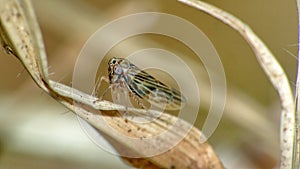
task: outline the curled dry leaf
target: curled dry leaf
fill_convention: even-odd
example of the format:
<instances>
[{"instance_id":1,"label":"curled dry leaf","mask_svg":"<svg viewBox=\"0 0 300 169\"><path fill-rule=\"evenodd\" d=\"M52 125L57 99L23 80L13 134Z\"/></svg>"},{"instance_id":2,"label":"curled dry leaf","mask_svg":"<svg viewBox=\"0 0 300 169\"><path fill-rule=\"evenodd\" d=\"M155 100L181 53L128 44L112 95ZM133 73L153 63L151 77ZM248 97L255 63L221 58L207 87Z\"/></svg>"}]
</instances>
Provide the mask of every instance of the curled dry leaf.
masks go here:
<instances>
[{"instance_id":1,"label":"curled dry leaf","mask_svg":"<svg viewBox=\"0 0 300 169\"><path fill-rule=\"evenodd\" d=\"M85 120L99 131L114 147L120 154L130 156L122 158L133 166L141 168L180 168L215 169L223 169L224 167L212 148L208 143L200 143L199 140L205 138L198 129L183 120L168 114L162 114L150 123L135 123L120 116L115 110L123 111L126 110L142 117L147 115L147 113L157 113L154 111L145 112L145 110L135 109L128 109L123 106L114 104L107 101L100 101L96 98L68 86L49 80L47 69L47 61L43 41L30 1L26 0L0 0L0 31L2 45L18 58L23 64L38 86L55 99ZM150 157L144 156L151 151L167 147L174 144L174 146L166 152ZM123 137L124 135L139 140L141 144L136 144ZM114 128L118 133L111 132L111 128ZM150 141L147 139L158 135ZM141 158L130 158L132 157L143 157ZM173 143L178 140L178 144ZM184 138L179 141L178 138ZM165 132L163 136L160 135Z\"/></svg>"}]
</instances>

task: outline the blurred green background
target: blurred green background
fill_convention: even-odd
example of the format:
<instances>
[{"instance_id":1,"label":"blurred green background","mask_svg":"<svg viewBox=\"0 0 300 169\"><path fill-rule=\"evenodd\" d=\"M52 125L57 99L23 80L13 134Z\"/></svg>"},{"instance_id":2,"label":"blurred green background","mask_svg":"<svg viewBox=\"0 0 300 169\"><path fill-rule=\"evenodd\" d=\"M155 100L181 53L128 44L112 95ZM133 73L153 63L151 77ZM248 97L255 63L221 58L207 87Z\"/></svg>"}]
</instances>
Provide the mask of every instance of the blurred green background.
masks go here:
<instances>
[{"instance_id":1,"label":"blurred green background","mask_svg":"<svg viewBox=\"0 0 300 169\"><path fill-rule=\"evenodd\" d=\"M279 127L280 109L279 98L259 65L253 52L240 35L223 23L202 12L175 1L167 0L116 0L112 1L96 0L54 0L48 1L32 0L44 38L52 79L70 85L74 66L77 57L85 42L97 29L109 22L122 16L135 13L152 11L169 13L183 18L194 24L206 34L216 48L224 67L227 81L227 101L224 116L216 131L209 141L227 168L250 169L265 169L277 167L279 160ZM99 148L85 135L77 121L76 116L40 90L30 77L18 60L14 57L1 52L0 72L2 79L0 85L0 168L7 169L42 169L64 168L81 169L94 168L101 169L130 168L121 162L119 158ZM297 53L297 14L295 1L264 0L242 1L229 0L223 1L216 1L208 0L204 2L210 3L236 16L248 24L266 44L274 54L285 70L293 88L295 84ZM192 58L184 45L167 38L157 35L146 35L132 38L112 50L107 58L117 54L129 54L138 49L154 47L166 49L175 53L185 53L186 60L197 63L195 70L202 70L200 62ZM206 116L206 108L202 108L195 126L200 128ZM199 83L207 84L205 77Z\"/></svg>"}]
</instances>

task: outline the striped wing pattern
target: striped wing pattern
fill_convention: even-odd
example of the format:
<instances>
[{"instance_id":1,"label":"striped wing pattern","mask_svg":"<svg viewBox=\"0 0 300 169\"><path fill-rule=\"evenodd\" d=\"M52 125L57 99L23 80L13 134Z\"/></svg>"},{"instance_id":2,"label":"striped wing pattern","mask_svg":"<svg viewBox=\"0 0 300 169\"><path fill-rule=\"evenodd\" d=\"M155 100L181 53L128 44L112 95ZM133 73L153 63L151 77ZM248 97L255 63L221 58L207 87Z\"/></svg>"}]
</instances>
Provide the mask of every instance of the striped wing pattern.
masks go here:
<instances>
[{"instance_id":1,"label":"striped wing pattern","mask_svg":"<svg viewBox=\"0 0 300 169\"><path fill-rule=\"evenodd\" d=\"M146 72L140 69L136 66L125 59L121 58L112 58L109 62L109 78L111 84L118 83L125 83L130 92L142 99L147 101L151 104L155 105L155 106L164 108L168 110L176 110L180 109L182 104L186 103L186 98L178 90L169 87L152 76Z\"/></svg>"}]
</instances>

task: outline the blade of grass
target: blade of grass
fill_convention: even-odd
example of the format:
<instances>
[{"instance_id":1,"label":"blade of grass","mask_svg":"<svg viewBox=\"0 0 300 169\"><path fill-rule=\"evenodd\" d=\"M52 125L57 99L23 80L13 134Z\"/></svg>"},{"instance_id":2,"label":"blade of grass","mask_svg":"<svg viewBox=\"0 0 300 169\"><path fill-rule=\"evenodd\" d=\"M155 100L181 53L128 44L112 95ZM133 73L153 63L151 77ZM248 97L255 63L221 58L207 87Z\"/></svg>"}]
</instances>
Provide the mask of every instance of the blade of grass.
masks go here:
<instances>
[{"instance_id":1,"label":"blade of grass","mask_svg":"<svg viewBox=\"0 0 300 169\"><path fill-rule=\"evenodd\" d=\"M289 169L296 165L294 163L295 156L294 152L296 147L295 136L296 131L295 128L295 107L294 100L290 85L287 77L284 71L271 52L263 42L259 38L250 28L250 27L234 16L230 14L225 11L204 2L197 0L178 0L178 1L193 7L207 13L212 16L218 19L231 27L240 33L242 37L246 40L253 50L256 55L258 61L261 66L274 87L277 91L279 95L281 102L282 109L281 112L281 116L280 133L281 137L280 141L281 149L281 160L280 169Z\"/></svg>"},{"instance_id":2,"label":"blade of grass","mask_svg":"<svg viewBox=\"0 0 300 169\"><path fill-rule=\"evenodd\" d=\"M299 36L300 28L300 0L296 0L298 13L298 69L296 80L296 127L295 125L296 130L296 134L295 139L296 145L294 155L294 167L295 169L299 169L300 167L300 129L300 98L299 100L300 92L300 59L299 61L300 51L299 45L300 43L300 34Z\"/></svg>"}]
</instances>

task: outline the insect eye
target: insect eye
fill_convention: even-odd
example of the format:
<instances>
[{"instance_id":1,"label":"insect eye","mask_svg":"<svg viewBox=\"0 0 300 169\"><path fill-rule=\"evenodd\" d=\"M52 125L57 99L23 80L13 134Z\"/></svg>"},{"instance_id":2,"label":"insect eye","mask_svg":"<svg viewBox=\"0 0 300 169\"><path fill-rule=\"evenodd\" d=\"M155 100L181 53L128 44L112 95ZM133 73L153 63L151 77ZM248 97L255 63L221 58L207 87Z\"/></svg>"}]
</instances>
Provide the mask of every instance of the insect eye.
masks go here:
<instances>
[{"instance_id":1,"label":"insect eye","mask_svg":"<svg viewBox=\"0 0 300 169\"><path fill-rule=\"evenodd\" d=\"M117 74L121 74L122 72L122 68L121 70L120 66L115 66L114 69L114 73Z\"/></svg>"},{"instance_id":2,"label":"insect eye","mask_svg":"<svg viewBox=\"0 0 300 169\"><path fill-rule=\"evenodd\" d=\"M128 68L130 64L127 60L123 60L120 64L123 68Z\"/></svg>"}]
</instances>

